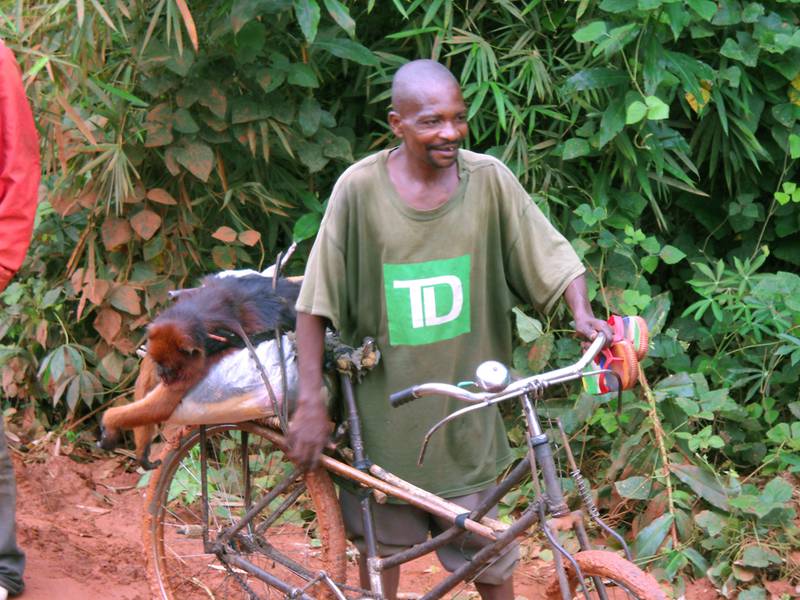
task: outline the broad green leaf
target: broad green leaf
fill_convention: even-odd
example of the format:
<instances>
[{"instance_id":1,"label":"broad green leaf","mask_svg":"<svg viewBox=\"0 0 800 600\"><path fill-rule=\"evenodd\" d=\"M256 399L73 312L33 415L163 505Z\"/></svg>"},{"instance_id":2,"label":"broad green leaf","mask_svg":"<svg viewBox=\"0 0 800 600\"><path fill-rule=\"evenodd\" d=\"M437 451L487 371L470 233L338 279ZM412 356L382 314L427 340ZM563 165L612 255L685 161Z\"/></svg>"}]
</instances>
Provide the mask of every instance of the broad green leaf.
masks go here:
<instances>
[{"instance_id":1,"label":"broad green leaf","mask_svg":"<svg viewBox=\"0 0 800 600\"><path fill-rule=\"evenodd\" d=\"M687 4L699 15L706 21L711 21L717 11L717 4L710 0L687 0Z\"/></svg>"},{"instance_id":2,"label":"broad green leaf","mask_svg":"<svg viewBox=\"0 0 800 600\"><path fill-rule=\"evenodd\" d=\"M761 494L761 499L765 502L771 504L782 504L790 501L792 496L792 486L790 484L780 477L775 477L765 486Z\"/></svg>"},{"instance_id":3,"label":"broad green leaf","mask_svg":"<svg viewBox=\"0 0 800 600\"><path fill-rule=\"evenodd\" d=\"M319 86L319 83L313 69L309 65L302 63L295 63L290 66L288 73L288 82L291 84L308 88L315 88Z\"/></svg>"},{"instance_id":4,"label":"broad green leaf","mask_svg":"<svg viewBox=\"0 0 800 600\"><path fill-rule=\"evenodd\" d=\"M571 138L564 143L563 153L562 155L565 160L569 160L590 154L591 150L589 144L585 139L577 138Z\"/></svg>"},{"instance_id":5,"label":"broad green leaf","mask_svg":"<svg viewBox=\"0 0 800 600\"><path fill-rule=\"evenodd\" d=\"M764 5L756 2L750 2L744 9L742 13L742 21L746 23L755 23L760 17L764 15L765 10Z\"/></svg>"},{"instance_id":6,"label":"broad green leaf","mask_svg":"<svg viewBox=\"0 0 800 600\"><path fill-rule=\"evenodd\" d=\"M542 335L534 341L527 355L527 365L531 372L538 373L543 371L552 355L555 345L554 343L555 339L553 334L549 333Z\"/></svg>"},{"instance_id":7,"label":"broad green leaf","mask_svg":"<svg viewBox=\"0 0 800 600\"><path fill-rule=\"evenodd\" d=\"M646 256L641 259L640 263L643 269L649 273L654 273L657 268L660 259L656 256Z\"/></svg>"},{"instance_id":8,"label":"broad green leaf","mask_svg":"<svg viewBox=\"0 0 800 600\"><path fill-rule=\"evenodd\" d=\"M324 0L325 6L331 16L338 25L351 37L355 37L355 22L350 15L347 7L338 0Z\"/></svg>"},{"instance_id":9,"label":"broad green leaf","mask_svg":"<svg viewBox=\"0 0 800 600\"><path fill-rule=\"evenodd\" d=\"M251 63L257 60L261 54L267 42L267 29L263 23L254 20L247 23L239 32L236 36L236 49L235 54L237 62L241 64L246 64Z\"/></svg>"},{"instance_id":10,"label":"broad green leaf","mask_svg":"<svg viewBox=\"0 0 800 600\"><path fill-rule=\"evenodd\" d=\"M379 62L377 57L367 48L361 44L353 40L338 38L332 40L320 41L315 42L313 47L322 49L340 58L352 61L365 66L378 66Z\"/></svg>"},{"instance_id":11,"label":"broad green leaf","mask_svg":"<svg viewBox=\"0 0 800 600\"><path fill-rule=\"evenodd\" d=\"M790 156L792 159L796 159L800 158L800 135L799 135L793 133L789 135L788 141L789 141Z\"/></svg>"},{"instance_id":12,"label":"broad green leaf","mask_svg":"<svg viewBox=\"0 0 800 600\"><path fill-rule=\"evenodd\" d=\"M316 38L321 11L317 0L294 0L294 7L296 18L307 42L311 43Z\"/></svg>"},{"instance_id":13,"label":"broad green leaf","mask_svg":"<svg viewBox=\"0 0 800 600\"><path fill-rule=\"evenodd\" d=\"M316 173L325 167L329 161L323 154L321 146L317 143L300 140L295 143L294 147L301 161L308 169L310 173Z\"/></svg>"},{"instance_id":14,"label":"broad green leaf","mask_svg":"<svg viewBox=\"0 0 800 600\"><path fill-rule=\"evenodd\" d=\"M601 120L598 138L598 143L600 148L604 147L610 141L624 128L626 119L624 100L620 97L612 100L604 112Z\"/></svg>"},{"instance_id":15,"label":"broad green leaf","mask_svg":"<svg viewBox=\"0 0 800 600\"><path fill-rule=\"evenodd\" d=\"M647 107L647 118L650 120L662 120L668 118L669 114L669 107L659 98L655 96L647 96L645 99L645 103Z\"/></svg>"},{"instance_id":16,"label":"broad green leaf","mask_svg":"<svg viewBox=\"0 0 800 600\"><path fill-rule=\"evenodd\" d=\"M231 18L231 23L234 33L238 33L246 24L252 21L261 15L272 14L285 10L291 7L291 0L236 0L230 10Z\"/></svg>"},{"instance_id":17,"label":"broad green leaf","mask_svg":"<svg viewBox=\"0 0 800 600\"><path fill-rule=\"evenodd\" d=\"M766 600L767 597L765 589L763 587L756 585L742 591L738 595L737 600Z\"/></svg>"},{"instance_id":18,"label":"broad green leaf","mask_svg":"<svg viewBox=\"0 0 800 600\"><path fill-rule=\"evenodd\" d=\"M628 105L626 112L625 123L628 124L635 124L642 120L647 114L648 108L644 103L637 100Z\"/></svg>"},{"instance_id":19,"label":"broad green leaf","mask_svg":"<svg viewBox=\"0 0 800 600\"><path fill-rule=\"evenodd\" d=\"M175 159L190 172L201 181L206 182L212 170L214 157L213 152L209 146L202 142L189 142L181 146L174 148Z\"/></svg>"},{"instance_id":20,"label":"broad green leaf","mask_svg":"<svg viewBox=\"0 0 800 600\"><path fill-rule=\"evenodd\" d=\"M726 518L712 511L705 510L695 514L695 520L698 526L702 528L712 537L716 536L723 531L727 523Z\"/></svg>"},{"instance_id":21,"label":"broad green leaf","mask_svg":"<svg viewBox=\"0 0 800 600\"><path fill-rule=\"evenodd\" d=\"M671 245L665 245L659 253L659 257L666 263L671 265L681 261L686 257L685 253Z\"/></svg>"},{"instance_id":22,"label":"broad green leaf","mask_svg":"<svg viewBox=\"0 0 800 600\"><path fill-rule=\"evenodd\" d=\"M618 14L621 13L625 13L636 8L637 4L636 0L603 0L600 4L599 8L606 12Z\"/></svg>"},{"instance_id":23,"label":"broad green leaf","mask_svg":"<svg viewBox=\"0 0 800 600\"><path fill-rule=\"evenodd\" d=\"M607 33L607 24L603 21L596 21L589 24L574 32L572 37L577 41L582 43L593 42Z\"/></svg>"},{"instance_id":24,"label":"broad green leaf","mask_svg":"<svg viewBox=\"0 0 800 600\"><path fill-rule=\"evenodd\" d=\"M761 568L769 567L772 564L778 564L782 563L782 559L774 552L763 547L751 545L744 548L741 558L738 562L745 566Z\"/></svg>"},{"instance_id":25,"label":"broad green leaf","mask_svg":"<svg viewBox=\"0 0 800 600\"><path fill-rule=\"evenodd\" d=\"M645 559L649 557L655 556L668 534L673 521L672 514L664 514L652 522L646 527L639 532L634 543L633 550L634 556L638 559Z\"/></svg>"},{"instance_id":26,"label":"broad green leaf","mask_svg":"<svg viewBox=\"0 0 800 600\"><path fill-rule=\"evenodd\" d=\"M728 510L728 501L727 492L724 488L711 473L694 465L676 464L672 464L669 469L684 483L689 486L692 490L714 506L723 510Z\"/></svg>"},{"instance_id":27,"label":"broad green leaf","mask_svg":"<svg viewBox=\"0 0 800 600\"><path fill-rule=\"evenodd\" d=\"M644 500L649 498L652 485L652 481L648 478L640 476L633 476L623 480L615 482L615 486L620 496L630 499Z\"/></svg>"},{"instance_id":28,"label":"broad green leaf","mask_svg":"<svg viewBox=\"0 0 800 600\"><path fill-rule=\"evenodd\" d=\"M745 32L736 32L737 39L729 38L724 42L720 50L721 55L741 62L747 66L751 67L755 67L757 63L760 50L749 34Z\"/></svg>"},{"instance_id":29,"label":"broad green leaf","mask_svg":"<svg viewBox=\"0 0 800 600\"><path fill-rule=\"evenodd\" d=\"M537 320L527 315L515 306L511 311L515 314L517 330L519 335L523 342L528 343L532 342L541 336L543 332L541 323Z\"/></svg>"},{"instance_id":30,"label":"broad green leaf","mask_svg":"<svg viewBox=\"0 0 800 600\"><path fill-rule=\"evenodd\" d=\"M321 221L321 215L316 212L311 212L300 217L295 223L293 230L293 241L298 243L311 237L315 236L319 228Z\"/></svg>"},{"instance_id":31,"label":"broad green leaf","mask_svg":"<svg viewBox=\"0 0 800 600\"><path fill-rule=\"evenodd\" d=\"M306 137L310 137L318 130L320 123L322 110L318 101L311 96L307 96L303 101L300 106L298 114L298 123L303 133Z\"/></svg>"},{"instance_id":32,"label":"broad green leaf","mask_svg":"<svg viewBox=\"0 0 800 600\"><path fill-rule=\"evenodd\" d=\"M197 133L200 128L187 109L181 108L174 112L172 124L174 129L182 133L191 134Z\"/></svg>"}]
</instances>

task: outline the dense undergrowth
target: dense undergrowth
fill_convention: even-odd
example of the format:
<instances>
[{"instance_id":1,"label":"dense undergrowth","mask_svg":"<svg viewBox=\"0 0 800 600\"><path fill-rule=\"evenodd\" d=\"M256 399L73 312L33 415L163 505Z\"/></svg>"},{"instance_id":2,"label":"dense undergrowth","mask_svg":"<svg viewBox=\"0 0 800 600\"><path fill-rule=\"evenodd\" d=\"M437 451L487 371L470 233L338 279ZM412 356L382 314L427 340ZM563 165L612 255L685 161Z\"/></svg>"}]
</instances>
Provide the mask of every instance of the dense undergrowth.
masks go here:
<instances>
[{"instance_id":1,"label":"dense undergrowth","mask_svg":"<svg viewBox=\"0 0 800 600\"><path fill-rule=\"evenodd\" d=\"M597 313L644 314L654 334L642 387L626 394L621 418L613 398L564 395L548 404L549 415L561 417L606 512L626 529L649 567L680 590L687 578L707 575L726 596L765 597L765 582L800 576L789 550L799 546L794 486L800 466L800 276L800 173L800 34L797 2L725 0L480 1L201 0L124 0L106 3L63 0L55 3L3 2L0 34L19 56L41 134L45 190L29 257L20 275L2 296L0 371L3 395L13 406L26 407L53 428L129 394L144 323L166 302L167 290L191 284L203 273L230 266L262 268L294 238L302 245L289 270L300 273L332 183L351 161L391 142L384 121L391 73L407 59L428 56L444 61L459 75L469 107L471 147L503 158L590 267L590 291ZM562 309L549 317L518 313L520 340L514 367L525 372L574 358L578 350ZM512 439L521 433L512 420Z\"/></svg>"}]
</instances>

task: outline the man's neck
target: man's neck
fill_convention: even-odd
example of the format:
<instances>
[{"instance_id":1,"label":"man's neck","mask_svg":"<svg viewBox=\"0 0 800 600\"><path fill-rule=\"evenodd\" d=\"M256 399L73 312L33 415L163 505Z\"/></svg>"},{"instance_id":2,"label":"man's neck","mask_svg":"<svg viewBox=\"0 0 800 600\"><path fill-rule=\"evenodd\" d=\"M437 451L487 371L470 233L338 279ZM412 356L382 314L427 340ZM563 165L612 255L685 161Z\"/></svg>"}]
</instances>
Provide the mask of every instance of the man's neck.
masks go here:
<instances>
[{"instance_id":1,"label":"man's neck","mask_svg":"<svg viewBox=\"0 0 800 600\"><path fill-rule=\"evenodd\" d=\"M390 179L401 199L410 207L419 210L432 210L444 204L452 195L458 186L459 175L457 163L445 168L440 168L424 163L410 159L403 145L389 154L387 165Z\"/></svg>"}]
</instances>

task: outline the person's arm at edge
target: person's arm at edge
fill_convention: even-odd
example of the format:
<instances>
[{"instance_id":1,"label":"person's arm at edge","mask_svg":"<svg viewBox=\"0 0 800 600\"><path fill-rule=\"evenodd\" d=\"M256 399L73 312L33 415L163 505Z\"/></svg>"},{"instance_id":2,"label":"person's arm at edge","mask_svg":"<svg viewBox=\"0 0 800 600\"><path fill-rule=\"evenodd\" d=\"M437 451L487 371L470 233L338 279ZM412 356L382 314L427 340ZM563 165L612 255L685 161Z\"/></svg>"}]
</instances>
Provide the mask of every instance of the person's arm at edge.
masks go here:
<instances>
[{"instance_id":1,"label":"person's arm at edge","mask_svg":"<svg viewBox=\"0 0 800 600\"><path fill-rule=\"evenodd\" d=\"M31 111L22 83L21 72L12 52L0 40L0 81L5 82L0 92L0 112L4 125L0 135L0 222L4 237L0 242L0 292L5 288L22 263L29 246L36 208L40 171L38 138Z\"/></svg>"},{"instance_id":2,"label":"person's arm at edge","mask_svg":"<svg viewBox=\"0 0 800 600\"><path fill-rule=\"evenodd\" d=\"M299 385L297 405L289 426L289 455L301 468L313 468L317 466L320 455L330 434L328 413L321 396L322 384L322 371L326 318L302 312L297 312L296 336L298 359Z\"/></svg>"},{"instance_id":3,"label":"person's arm at edge","mask_svg":"<svg viewBox=\"0 0 800 600\"><path fill-rule=\"evenodd\" d=\"M595 318L588 297L585 275L581 274L571 281L565 290L563 296L574 318L576 333L583 338L591 341L595 339L598 332L602 332L606 338L608 346L612 340L612 331L610 326L606 321Z\"/></svg>"}]
</instances>

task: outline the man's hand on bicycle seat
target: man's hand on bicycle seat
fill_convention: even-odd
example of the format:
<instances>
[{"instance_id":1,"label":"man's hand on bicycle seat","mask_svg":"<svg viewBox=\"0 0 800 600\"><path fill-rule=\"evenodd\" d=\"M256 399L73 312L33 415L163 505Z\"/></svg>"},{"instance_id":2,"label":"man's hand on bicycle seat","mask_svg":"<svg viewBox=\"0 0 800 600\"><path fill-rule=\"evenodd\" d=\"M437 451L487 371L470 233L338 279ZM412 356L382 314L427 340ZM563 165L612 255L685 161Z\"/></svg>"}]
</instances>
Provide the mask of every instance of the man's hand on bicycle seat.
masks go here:
<instances>
[{"instance_id":1,"label":"man's hand on bicycle seat","mask_svg":"<svg viewBox=\"0 0 800 600\"><path fill-rule=\"evenodd\" d=\"M299 399L297 408L290 422L288 439L289 449L288 455L290 459L303 469L313 469L318 465L321 453L329 438L330 432L330 420L326 409L321 399L305 401Z\"/></svg>"}]
</instances>

